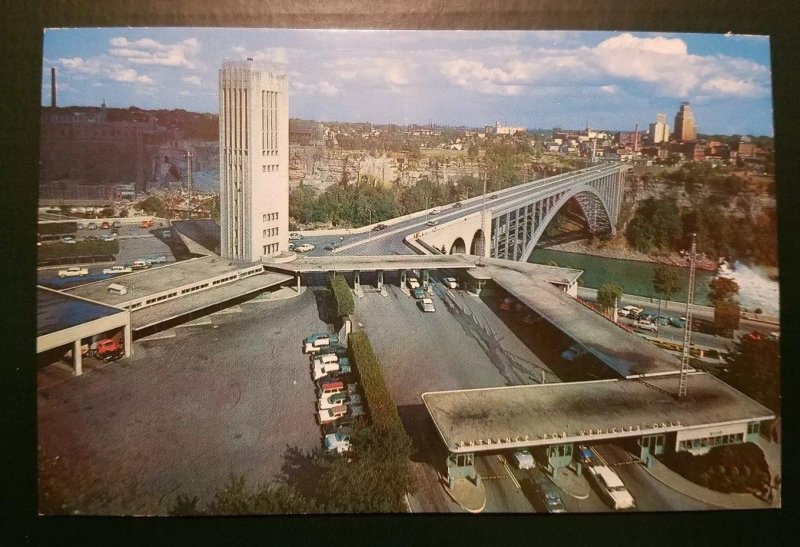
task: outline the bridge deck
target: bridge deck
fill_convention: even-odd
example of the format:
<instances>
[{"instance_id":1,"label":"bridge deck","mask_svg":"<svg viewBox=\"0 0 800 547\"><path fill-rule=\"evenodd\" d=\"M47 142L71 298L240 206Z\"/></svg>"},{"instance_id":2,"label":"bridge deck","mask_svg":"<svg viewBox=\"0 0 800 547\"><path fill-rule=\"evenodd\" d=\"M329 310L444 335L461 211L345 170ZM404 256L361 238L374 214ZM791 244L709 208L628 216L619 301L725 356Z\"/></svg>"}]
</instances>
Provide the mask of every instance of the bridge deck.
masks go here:
<instances>
[{"instance_id":1,"label":"bridge deck","mask_svg":"<svg viewBox=\"0 0 800 547\"><path fill-rule=\"evenodd\" d=\"M649 378L645 381L615 380L505 387L423 393L422 399L444 442L450 452L476 452L569 442L592 442L606 439L646 435L706 426L771 419L775 415L765 407L707 373L692 373L689 378L688 397L677 398L678 380L677 375Z\"/></svg>"},{"instance_id":2,"label":"bridge deck","mask_svg":"<svg viewBox=\"0 0 800 547\"><path fill-rule=\"evenodd\" d=\"M573 298L549 283L543 281L541 272L531 267L536 265L493 259L484 259L485 267L467 272L475 278L489 278L540 315L554 326L579 343L606 365L625 378L675 373L679 370L680 363L677 358L654 346L639 336L624 330L607 319L589 310Z\"/></svg>"},{"instance_id":3,"label":"bridge deck","mask_svg":"<svg viewBox=\"0 0 800 547\"><path fill-rule=\"evenodd\" d=\"M339 255L335 256L301 256L290 262L281 263L265 262L266 266L273 270L296 273L316 273L334 271L342 271L346 272L357 271L363 272L384 271L392 271L410 269L466 269L475 268L475 262L460 255L398 255L376 256L350 256Z\"/></svg>"}]
</instances>

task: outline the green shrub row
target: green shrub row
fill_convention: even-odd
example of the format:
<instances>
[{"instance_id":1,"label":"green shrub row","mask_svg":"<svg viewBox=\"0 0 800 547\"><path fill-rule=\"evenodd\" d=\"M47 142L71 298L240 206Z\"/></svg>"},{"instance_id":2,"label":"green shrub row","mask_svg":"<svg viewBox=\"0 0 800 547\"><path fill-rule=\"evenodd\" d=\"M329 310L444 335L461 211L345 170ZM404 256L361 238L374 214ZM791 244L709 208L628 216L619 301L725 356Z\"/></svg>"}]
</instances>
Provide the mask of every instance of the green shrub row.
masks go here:
<instances>
[{"instance_id":1,"label":"green shrub row","mask_svg":"<svg viewBox=\"0 0 800 547\"><path fill-rule=\"evenodd\" d=\"M675 452L664 457L665 463L676 472L695 483L710 489L726 493L737 492L742 493L754 490L760 490L771 481L768 465L762 451L758 445L749 442L715 447L705 454L695 455L685 451Z\"/></svg>"},{"instance_id":2,"label":"green shrub row","mask_svg":"<svg viewBox=\"0 0 800 547\"><path fill-rule=\"evenodd\" d=\"M328 284L337 306L337 316L342 317L352 315L354 311L354 301L352 293L344 277L340 275L339 276L331 275L328 279Z\"/></svg>"},{"instance_id":3,"label":"green shrub row","mask_svg":"<svg viewBox=\"0 0 800 547\"><path fill-rule=\"evenodd\" d=\"M116 255L119 251L119 244L118 240L110 241L95 240L91 241L82 240L74 243L70 243L56 242L44 244L38 247L38 256L39 260L46 260L75 257Z\"/></svg>"},{"instance_id":4,"label":"green shrub row","mask_svg":"<svg viewBox=\"0 0 800 547\"><path fill-rule=\"evenodd\" d=\"M358 374L373 427L405 433L404 429L395 405L386 386L380 363L365 332L351 332L348 341L349 352Z\"/></svg>"}]
</instances>

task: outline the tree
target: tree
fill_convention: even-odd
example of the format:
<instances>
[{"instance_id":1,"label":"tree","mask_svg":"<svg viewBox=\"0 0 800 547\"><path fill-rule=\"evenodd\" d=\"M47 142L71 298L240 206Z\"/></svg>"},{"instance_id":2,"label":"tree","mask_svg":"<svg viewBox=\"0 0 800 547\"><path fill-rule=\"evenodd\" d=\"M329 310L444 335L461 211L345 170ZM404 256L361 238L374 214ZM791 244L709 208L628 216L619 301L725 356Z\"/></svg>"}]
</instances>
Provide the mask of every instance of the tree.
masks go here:
<instances>
[{"instance_id":1,"label":"tree","mask_svg":"<svg viewBox=\"0 0 800 547\"><path fill-rule=\"evenodd\" d=\"M780 349L778 340L769 337L757 335L750 335L737 342L733 351L725 357L727 364L727 372L723 373L722 379L729 384L767 407L779 417L781 408L780 393L781 383L780 376Z\"/></svg>"},{"instance_id":2,"label":"tree","mask_svg":"<svg viewBox=\"0 0 800 547\"><path fill-rule=\"evenodd\" d=\"M623 289L621 286L609 283L605 283L599 288L597 298L597 304L606 310L612 309L617 301L620 299L623 293Z\"/></svg>"},{"instance_id":3,"label":"tree","mask_svg":"<svg viewBox=\"0 0 800 547\"><path fill-rule=\"evenodd\" d=\"M652 282L654 290L660 295L664 295L666 300L669 301L672 295L677 293L681 287L680 279L676 270L667 266L659 266L654 270Z\"/></svg>"},{"instance_id":4,"label":"tree","mask_svg":"<svg viewBox=\"0 0 800 547\"><path fill-rule=\"evenodd\" d=\"M166 211L163 203L158 197L154 196L150 196L138 204L138 208L144 211L145 213L159 217L165 216Z\"/></svg>"},{"instance_id":5,"label":"tree","mask_svg":"<svg viewBox=\"0 0 800 547\"><path fill-rule=\"evenodd\" d=\"M718 277L709 282L709 289L708 298L714 307L716 307L723 302L733 302L733 298L739 291L739 285L732 279L724 277Z\"/></svg>"},{"instance_id":6,"label":"tree","mask_svg":"<svg viewBox=\"0 0 800 547\"><path fill-rule=\"evenodd\" d=\"M726 301L722 301L715 306L714 313L714 321L717 326L727 331L733 331L739 329L740 319L740 307L734 303Z\"/></svg>"}]
</instances>

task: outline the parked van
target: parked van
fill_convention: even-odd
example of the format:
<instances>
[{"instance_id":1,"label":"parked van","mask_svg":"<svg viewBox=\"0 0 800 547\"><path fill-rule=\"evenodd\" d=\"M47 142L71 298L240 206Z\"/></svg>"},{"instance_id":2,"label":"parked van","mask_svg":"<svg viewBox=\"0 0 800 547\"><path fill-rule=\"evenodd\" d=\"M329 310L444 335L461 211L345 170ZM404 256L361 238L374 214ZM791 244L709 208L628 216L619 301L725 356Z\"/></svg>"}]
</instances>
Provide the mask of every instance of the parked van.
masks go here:
<instances>
[{"instance_id":1,"label":"parked van","mask_svg":"<svg viewBox=\"0 0 800 547\"><path fill-rule=\"evenodd\" d=\"M318 396L323 397L334 394L344 392L344 383L340 381L335 382L330 382L322 384L318 391Z\"/></svg>"},{"instance_id":2,"label":"parked van","mask_svg":"<svg viewBox=\"0 0 800 547\"><path fill-rule=\"evenodd\" d=\"M122 285L113 283L108 286L108 292L112 294L119 295L126 295L128 291L126 287Z\"/></svg>"}]
</instances>

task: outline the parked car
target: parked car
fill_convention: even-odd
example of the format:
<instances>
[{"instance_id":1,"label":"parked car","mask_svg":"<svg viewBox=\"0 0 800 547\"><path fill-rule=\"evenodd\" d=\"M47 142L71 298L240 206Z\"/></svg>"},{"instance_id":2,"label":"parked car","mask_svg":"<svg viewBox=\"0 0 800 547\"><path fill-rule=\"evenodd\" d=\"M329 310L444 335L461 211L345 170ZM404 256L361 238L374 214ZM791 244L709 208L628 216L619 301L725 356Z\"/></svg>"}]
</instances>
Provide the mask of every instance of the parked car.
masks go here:
<instances>
[{"instance_id":1,"label":"parked car","mask_svg":"<svg viewBox=\"0 0 800 547\"><path fill-rule=\"evenodd\" d=\"M314 245L309 243L305 243L298 246L296 246L294 250L297 252L307 252L311 251L315 249Z\"/></svg>"},{"instance_id":2,"label":"parked car","mask_svg":"<svg viewBox=\"0 0 800 547\"><path fill-rule=\"evenodd\" d=\"M76 224L76 228L79 230L80 230L85 228L85 224L83 222L79 222Z\"/></svg>"},{"instance_id":3,"label":"parked car","mask_svg":"<svg viewBox=\"0 0 800 547\"><path fill-rule=\"evenodd\" d=\"M418 305L423 312L436 312L435 307L432 299L428 298L424 298L417 301Z\"/></svg>"},{"instance_id":4,"label":"parked car","mask_svg":"<svg viewBox=\"0 0 800 547\"><path fill-rule=\"evenodd\" d=\"M632 326L634 329L651 332L657 332L657 327L655 324L648 321L638 320L634 322Z\"/></svg>"},{"instance_id":5,"label":"parked car","mask_svg":"<svg viewBox=\"0 0 800 547\"><path fill-rule=\"evenodd\" d=\"M441 212L437 209L434 209L429 212L430 215L437 215Z\"/></svg>"},{"instance_id":6,"label":"parked car","mask_svg":"<svg viewBox=\"0 0 800 547\"><path fill-rule=\"evenodd\" d=\"M113 221L112 226L113 228L117 228L117 229L121 228L122 224L121 221L117 220L115 221Z\"/></svg>"},{"instance_id":7,"label":"parked car","mask_svg":"<svg viewBox=\"0 0 800 547\"><path fill-rule=\"evenodd\" d=\"M111 224L107 221L103 221L100 226L102 230L103 229L107 229L111 228Z\"/></svg>"},{"instance_id":8,"label":"parked car","mask_svg":"<svg viewBox=\"0 0 800 547\"><path fill-rule=\"evenodd\" d=\"M417 288L413 289L412 294L416 299L421 299L425 298L425 290L421 287L415 287Z\"/></svg>"},{"instance_id":9,"label":"parked car","mask_svg":"<svg viewBox=\"0 0 800 547\"><path fill-rule=\"evenodd\" d=\"M321 396L318 400L317 406L318 410L322 410L332 408L339 406L348 404L348 393L337 393L335 394L325 395Z\"/></svg>"},{"instance_id":10,"label":"parked car","mask_svg":"<svg viewBox=\"0 0 800 547\"><path fill-rule=\"evenodd\" d=\"M633 318L633 319L637 318L639 314L643 312L643 309L635 306L627 305L617 310L619 316Z\"/></svg>"},{"instance_id":11,"label":"parked car","mask_svg":"<svg viewBox=\"0 0 800 547\"><path fill-rule=\"evenodd\" d=\"M288 249L289 251L293 251L295 247L296 246L292 243L288 243Z\"/></svg>"},{"instance_id":12,"label":"parked car","mask_svg":"<svg viewBox=\"0 0 800 547\"><path fill-rule=\"evenodd\" d=\"M561 358L567 361L574 361L586 353L586 349L578 344L574 344L568 348L568 349L561 353Z\"/></svg>"},{"instance_id":13,"label":"parked car","mask_svg":"<svg viewBox=\"0 0 800 547\"><path fill-rule=\"evenodd\" d=\"M662 326L666 326L670 324L670 321L671 317L662 315L657 317L655 322L659 325Z\"/></svg>"},{"instance_id":14,"label":"parked car","mask_svg":"<svg viewBox=\"0 0 800 547\"><path fill-rule=\"evenodd\" d=\"M406 281L407 287L411 290L413 290L421 286L420 285L419 282L417 278L413 276L409 276Z\"/></svg>"},{"instance_id":15,"label":"parked car","mask_svg":"<svg viewBox=\"0 0 800 547\"><path fill-rule=\"evenodd\" d=\"M595 482L601 494L610 504L613 509L618 510L635 508L635 502L633 498L627 490L619 477L611 468L604 465L592 465L587 468L587 473L590 479Z\"/></svg>"},{"instance_id":16,"label":"parked car","mask_svg":"<svg viewBox=\"0 0 800 547\"><path fill-rule=\"evenodd\" d=\"M439 224L439 220L437 219L431 219L426 222L426 224L429 226L436 226Z\"/></svg>"},{"instance_id":17,"label":"parked car","mask_svg":"<svg viewBox=\"0 0 800 547\"><path fill-rule=\"evenodd\" d=\"M105 234L100 236L100 240L105 241L112 241L116 240L116 235L112 234Z\"/></svg>"},{"instance_id":18,"label":"parked car","mask_svg":"<svg viewBox=\"0 0 800 547\"><path fill-rule=\"evenodd\" d=\"M87 226L88 229L91 230L96 230L97 228L97 224L94 222L89 222Z\"/></svg>"},{"instance_id":19,"label":"parked car","mask_svg":"<svg viewBox=\"0 0 800 547\"><path fill-rule=\"evenodd\" d=\"M289 235L289 241L295 241L303 239L303 235L300 234L296 232L291 232Z\"/></svg>"},{"instance_id":20,"label":"parked car","mask_svg":"<svg viewBox=\"0 0 800 547\"><path fill-rule=\"evenodd\" d=\"M683 317L678 318L672 317L669 318L669 323L671 326L681 328L685 328L686 324L686 319L687 318Z\"/></svg>"},{"instance_id":21,"label":"parked car","mask_svg":"<svg viewBox=\"0 0 800 547\"><path fill-rule=\"evenodd\" d=\"M540 318L540 316L534 314L529 312L530 313L526 313L522 318L522 321L527 324L535 324Z\"/></svg>"},{"instance_id":22,"label":"parked car","mask_svg":"<svg viewBox=\"0 0 800 547\"><path fill-rule=\"evenodd\" d=\"M512 454L512 460L517 468L522 470L527 469L532 469L535 467L535 463L534 459L532 455L528 449L517 449Z\"/></svg>"},{"instance_id":23,"label":"parked car","mask_svg":"<svg viewBox=\"0 0 800 547\"><path fill-rule=\"evenodd\" d=\"M322 397L344 392L346 388L345 383L341 381L332 381L334 382L325 381L318 386L317 392L317 396L321 398Z\"/></svg>"},{"instance_id":24,"label":"parked car","mask_svg":"<svg viewBox=\"0 0 800 547\"><path fill-rule=\"evenodd\" d=\"M120 265L116 266L109 267L102 270L103 274L113 274L128 273L132 272L132 268L129 266L125 266Z\"/></svg>"},{"instance_id":25,"label":"parked car","mask_svg":"<svg viewBox=\"0 0 800 547\"><path fill-rule=\"evenodd\" d=\"M146 260L135 260L132 264L132 269L135 270L147 269L151 267L151 263Z\"/></svg>"},{"instance_id":26,"label":"parked car","mask_svg":"<svg viewBox=\"0 0 800 547\"><path fill-rule=\"evenodd\" d=\"M442 283L447 287L451 289L455 289L458 287L456 279L453 277L446 277L442 279Z\"/></svg>"},{"instance_id":27,"label":"parked car","mask_svg":"<svg viewBox=\"0 0 800 547\"><path fill-rule=\"evenodd\" d=\"M71 277L88 275L89 273L88 268L84 267L70 267L63 270L59 270L57 274L59 278Z\"/></svg>"},{"instance_id":28,"label":"parked car","mask_svg":"<svg viewBox=\"0 0 800 547\"><path fill-rule=\"evenodd\" d=\"M332 452L339 454L346 452L350 450L350 437L352 434L352 428L344 427L335 432L325 435L323 443L326 450Z\"/></svg>"},{"instance_id":29,"label":"parked car","mask_svg":"<svg viewBox=\"0 0 800 547\"><path fill-rule=\"evenodd\" d=\"M71 236L62 236L60 239L61 242L70 244L74 244L77 242L76 241L75 237Z\"/></svg>"},{"instance_id":30,"label":"parked car","mask_svg":"<svg viewBox=\"0 0 800 547\"><path fill-rule=\"evenodd\" d=\"M378 224L372 228L372 231L379 231L383 230L388 227L384 224Z\"/></svg>"},{"instance_id":31,"label":"parked car","mask_svg":"<svg viewBox=\"0 0 800 547\"><path fill-rule=\"evenodd\" d=\"M346 416L348 412L348 406L341 405L336 407L328 409L318 411L317 417L320 425L328 423L333 422Z\"/></svg>"},{"instance_id":32,"label":"parked car","mask_svg":"<svg viewBox=\"0 0 800 547\"><path fill-rule=\"evenodd\" d=\"M464 205L460 202L455 202L452 207L456 209L462 208L463 206Z\"/></svg>"},{"instance_id":33,"label":"parked car","mask_svg":"<svg viewBox=\"0 0 800 547\"><path fill-rule=\"evenodd\" d=\"M515 299L511 297L507 297L501 302L499 306L500 310L506 311L510 311L515 302Z\"/></svg>"},{"instance_id":34,"label":"parked car","mask_svg":"<svg viewBox=\"0 0 800 547\"><path fill-rule=\"evenodd\" d=\"M647 312L643 312L638 315L637 319L650 322L652 323L656 320L656 315L652 313Z\"/></svg>"},{"instance_id":35,"label":"parked car","mask_svg":"<svg viewBox=\"0 0 800 547\"><path fill-rule=\"evenodd\" d=\"M318 332L306 337L303 341L303 353L315 353L323 348L331 346L336 346L339 342L339 337L337 333Z\"/></svg>"},{"instance_id":36,"label":"parked car","mask_svg":"<svg viewBox=\"0 0 800 547\"><path fill-rule=\"evenodd\" d=\"M488 198L491 200L497 199L498 196L495 194L496 195L492 195Z\"/></svg>"},{"instance_id":37,"label":"parked car","mask_svg":"<svg viewBox=\"0 0 800 547\"><path fill-rule=\"evenodd\" d=\"M520 483L521 490L537 511L541 512L556 513L566 513L566 508L557 489L548 479L541 478L534 480L525 477Z\"/></svg>"}]
</instances>

